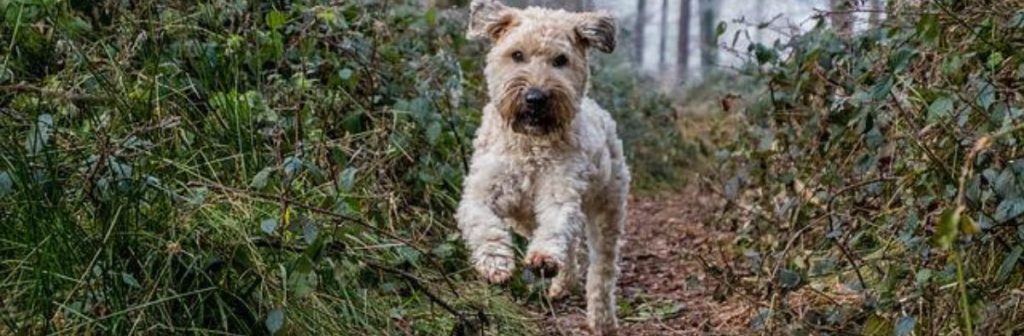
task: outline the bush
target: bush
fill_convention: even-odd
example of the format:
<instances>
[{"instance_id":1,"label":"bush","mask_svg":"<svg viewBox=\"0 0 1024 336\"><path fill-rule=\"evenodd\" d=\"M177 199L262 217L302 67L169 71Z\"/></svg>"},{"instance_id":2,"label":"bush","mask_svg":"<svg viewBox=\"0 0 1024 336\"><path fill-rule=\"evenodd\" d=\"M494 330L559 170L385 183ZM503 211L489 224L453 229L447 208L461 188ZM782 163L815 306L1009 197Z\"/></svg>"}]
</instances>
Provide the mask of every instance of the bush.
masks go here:
<instances>
[{"instance_id":1,"label":"bush","mask_svg":"<svg viewBox=\"0 0 1024 336\"><path fill-rule=\"evenodd\" d=\"M498 295L473 279L450 218L459 190L480 93L480 63L457 55L465 47L463 19L454 14L376 1L328 6L306 3L277 7L229 1L121 7L119 2L2 2L0 35L13 37L0 69L0 104L5 118L0 119L0 268L4 328L15 333L233 332L238 333L314 330L332 334L436 334L487 328L517 335L533 330L507 296Z\"/></svg>"},{"instance_id":2,"label":"bush","mask_svg":"<svg viewBox=\"0 0 1024 336\"><path fill-rule=\"evenodd\" d=\"M693 138L685 135L678 126L679 122L679 115L675 100L665 94L654 79L639 72L620 52L609 56L598 57L600 66L593 67L591 96L604 108L612 114L618 125L618 132L623 142L625 153L629 162L635 188L648 190L672 186L682 181L686 171L697 163L698 149Z\"/></svg>"},{"instance_id":3,"label":"bush","mask_svg":"<svg viewBox=\"0 0 1024 336\"><path fill-rule=\"evenodd\" d=\"M852 37L841 37L825 27L824 18L813 31L776 46L754 45L750 48L756 62L747 69L767 85L766 94L747 109L737 138L722 148L718 189L729 202L723 219L737 227L740 259L750 267L746 275L767 281L746 287L746 292L773 303L754 317L754 327L815 333L839 330L872 334L972 334L1019 333L1018 295L1010 292L1022 285L1021 263L1024 166L1020 166L1024 81L1024 13L1017 2L937 1L891 8L883 26Z\"/></svg>"},{"instance_id":4,"label":"bush","mask_svg":"<svg viewBox=\"0 0 1024 336\"><path fill-rule=\"evenodd\" d=\"M465 19L460 11L427 10L401 2L368 0L327 5L311 2L264 4L229 1L121 5L117 2L0 1L0 35L11 37L0 64L0 209L0 333L229 333L423 334L530 334L537 331L513 297L476 280L450 216L457 202L470 148L469 143L485 98L480 59L481 46L464 40ZM632 71L602 72L595 93L611 111L623 111L628 142L638 147L662 137L651 131L669 108L668 100L639 86ZM659 178L670 175L668 166L645 167L675 163L662 154L675 145L664 141L655 156L642 149L631 154L638 175ZM511 293L521 298L524 284L518 279Z\"/></svg>"}]
</instances>

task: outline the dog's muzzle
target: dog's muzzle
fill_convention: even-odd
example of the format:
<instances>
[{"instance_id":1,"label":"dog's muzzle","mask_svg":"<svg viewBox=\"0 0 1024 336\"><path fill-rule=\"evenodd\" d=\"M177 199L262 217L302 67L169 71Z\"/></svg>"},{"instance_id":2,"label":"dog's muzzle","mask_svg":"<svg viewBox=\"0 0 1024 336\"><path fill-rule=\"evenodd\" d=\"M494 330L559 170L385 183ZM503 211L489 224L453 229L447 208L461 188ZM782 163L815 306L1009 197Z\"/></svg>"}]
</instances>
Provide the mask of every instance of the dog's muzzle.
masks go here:
<instances>
[{"instance_id":1,"label":"dog's muzzle","mask_svg":"<svg viewBox=\"0 0 1024 336\"><path fill-rule=\"evenodd\" d=\"M550 133L557 128L557 120L551 108L551 93L539 88L532 87L526 90L522 97L523 101L520 110L516 113L513 125L513 130L519 133L534 135L542 135Z\"/></svg>"}]
</instances>

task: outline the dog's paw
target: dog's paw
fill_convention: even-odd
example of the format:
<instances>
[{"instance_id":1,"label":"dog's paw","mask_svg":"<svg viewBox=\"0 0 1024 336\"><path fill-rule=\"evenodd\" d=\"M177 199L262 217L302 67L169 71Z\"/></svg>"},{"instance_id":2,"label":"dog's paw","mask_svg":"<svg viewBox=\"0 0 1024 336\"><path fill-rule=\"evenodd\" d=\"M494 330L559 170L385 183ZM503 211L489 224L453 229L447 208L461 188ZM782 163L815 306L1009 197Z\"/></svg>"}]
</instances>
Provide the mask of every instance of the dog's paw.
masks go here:
<instances>
[{"instance_id":1,"label":"dog's paw","mask_svg":"<svg viewBox=\"0 0 1024 336\"><path fill-rule=\"evenodd\" d=\"M514 271L515 264L514 255L510 252L505 254L502 250L480 254L476 259L475 267L482 277L489 282L494 284L503 283L509 279Z\"/></svg>"},{"instance_id":2,"label":"dog's paw","mask_svg":"<svg viewBox=\"0 0 1024 336\"><path fill-rule=\"evenodd\" d=\"M534 271L539 277L554 277L563 267L564 263L559 260L555 257L552 254L540 251L531 251L527 253L525 262L527 267Z\"/></svg>"},{"instance_id":3,"label":"dog's paw","mask_svg":"<svg viewBox=\"0 0 1024 336\"><path fill-rule=\"evenodd\" d=\"M618 326L615 310L615 303L611 295L604 298L590 296L591 293L588 293L587 312L587 324L592 334L596 336L613 336L617 334Z\"/></svg>"},{"instance_id":4,"label":"dog's paw","mask_svg":"<svg viewBox=\"0 0 1024 336\"><path fill-rule=\"evenodd\" d=\"M592 335L597 336L615 336L619 334L617 328L614 323L604 323L590 322L588 324L588 328Z\"/></svg>"}]
</instances>

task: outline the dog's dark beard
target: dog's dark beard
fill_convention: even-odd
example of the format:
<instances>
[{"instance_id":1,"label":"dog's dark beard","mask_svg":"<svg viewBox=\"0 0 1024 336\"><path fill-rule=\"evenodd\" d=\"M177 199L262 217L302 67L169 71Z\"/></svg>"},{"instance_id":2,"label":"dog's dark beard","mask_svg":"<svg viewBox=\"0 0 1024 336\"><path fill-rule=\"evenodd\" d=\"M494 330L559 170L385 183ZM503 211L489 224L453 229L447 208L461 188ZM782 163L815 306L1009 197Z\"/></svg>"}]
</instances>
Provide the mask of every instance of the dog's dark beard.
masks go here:
<instances>
[{"instance_id":1,"label":"dog's dark beard","mask_svg":"<svg viewBox=\"0 0 1024 336\"><path fill-rule=\"evenodd\" d=\"M549 112L539 112L527 109L518 113L511 123L511 127L514 132L529 135L533 135L538 136L553 133L560 129L559 123L553 115Z\"/></svg>"},{"instance_id":2,"label":"dog's dark beard","mask_svg":"<svg viewBox=\"0 0 1024 336\"><path fill-rule=\"evenodd\" d=\"M578 102L573 98L572 89L561 85L549 85L550 97L546 106L539 108L533 108L525 104L523 95L529 84L523 81L511 81L505 88L502 98L498 102L497 108L508 126L516 133L533 136L542 136L560 132L570 125L578 108Z\"/></svg>"}]
</instances>

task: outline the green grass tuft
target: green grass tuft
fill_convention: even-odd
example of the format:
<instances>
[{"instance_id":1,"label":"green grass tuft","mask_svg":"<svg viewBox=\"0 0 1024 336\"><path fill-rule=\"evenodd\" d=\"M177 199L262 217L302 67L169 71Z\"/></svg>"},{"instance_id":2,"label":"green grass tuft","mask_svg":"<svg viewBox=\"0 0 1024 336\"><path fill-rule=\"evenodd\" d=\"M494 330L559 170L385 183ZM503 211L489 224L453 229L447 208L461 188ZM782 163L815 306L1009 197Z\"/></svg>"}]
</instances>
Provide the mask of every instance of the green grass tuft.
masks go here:
<instances>
[{"instance_id":1,"label":"green grass tuft","mask_svg":"<svg viewBox=\"0 0 1024 336\"><path fill-rule=\"evenodd\" d=\"M535 299L538 290L518 279L507 290L482 284L471 270L452 218L484 94L480 57L483 46L465 41L463 11L425 10L402 1L350 1L329 5L311 2L280 4L219 1L209 3L0 1L0 36L5 36L0 71L0 294L0 334L102 334L169 333L400 335L476 334L525 335L538 333L535 322L519 303ZM670 108L669 100L640 86L632 71L601 70L595 95L621 118L627 145L675 150L676 141L660 142L655 126ZM670 177L679 157L638 149L630 153L642 184Z\"/></svg>"}]
</instances>

